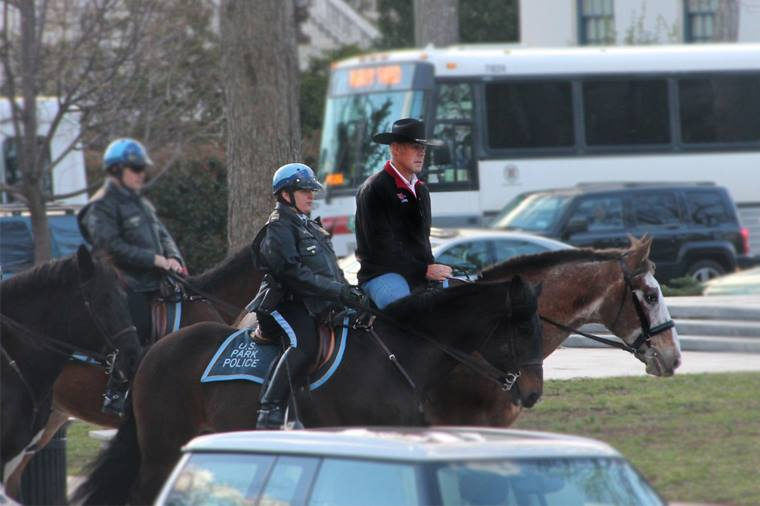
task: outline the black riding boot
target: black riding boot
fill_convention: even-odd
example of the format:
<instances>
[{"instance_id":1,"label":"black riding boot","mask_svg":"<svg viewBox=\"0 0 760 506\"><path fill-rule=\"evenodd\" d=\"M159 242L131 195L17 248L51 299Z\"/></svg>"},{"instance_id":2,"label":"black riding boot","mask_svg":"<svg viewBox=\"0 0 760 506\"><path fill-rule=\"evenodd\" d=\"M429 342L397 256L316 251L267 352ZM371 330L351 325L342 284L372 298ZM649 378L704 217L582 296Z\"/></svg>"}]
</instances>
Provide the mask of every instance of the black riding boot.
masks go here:
<instances>
[{"instance_id":1,"label":"black riding boot","mask_svg":"<svg viewBox=\"0 0 760 506\"><path fill-rule=\"evenodd\" d=\"M296 350L289 348L282 355L274 371L269 378L267 382L262 388L262 392L260 398L260 408L258 412L256 427L258 429L280 429L284 425L285 419L285 410L287 401L290 391L290 387L288 377L288 361ZM289 374L294 374L295 371L291 370Z\"/></svg>"},{"instance_id":2,"label":"black riding boot","mask_svg":"<svg viewBox=\"0 0 760 506\"><path fill-rule=\"evenodd\" d=\"M120 416L124 416L126 398L129 387L129 381L121 381L115 378L112 374L107 383L105 392L103 393L104 401L101 409L102 413L113 414Z\"/></svg>"}]
</instances>

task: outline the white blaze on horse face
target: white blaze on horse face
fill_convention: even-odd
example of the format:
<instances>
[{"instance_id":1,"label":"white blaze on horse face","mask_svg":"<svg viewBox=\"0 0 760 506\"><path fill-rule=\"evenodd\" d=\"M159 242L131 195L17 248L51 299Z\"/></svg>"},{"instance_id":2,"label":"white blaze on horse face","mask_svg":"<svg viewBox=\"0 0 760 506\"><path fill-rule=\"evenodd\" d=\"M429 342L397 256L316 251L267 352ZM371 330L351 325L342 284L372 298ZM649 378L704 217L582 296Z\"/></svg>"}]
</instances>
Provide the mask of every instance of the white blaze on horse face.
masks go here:
<instances>
[{"instance_id":1,"label":"white blaze on horse face","mask_svg":"<svg viewBox=\"0 0 760 506\"><path fill-rule=\"evenodd\" d=\"M656 375L672 375L674 369L680 365L681 357L680 343L676 328L672 328L656 335L651 338L652 346L646 350L644 357L647 364L647 372ZM671 320L670 314L663 297L659 284L652 273L647 273L643 279L644 290L634 290L649 320L651 328L653 328ZM656 290L659 299L653 304L647 304L644 298L644 292L652 292Z\"/></svg>"}]
</instances>

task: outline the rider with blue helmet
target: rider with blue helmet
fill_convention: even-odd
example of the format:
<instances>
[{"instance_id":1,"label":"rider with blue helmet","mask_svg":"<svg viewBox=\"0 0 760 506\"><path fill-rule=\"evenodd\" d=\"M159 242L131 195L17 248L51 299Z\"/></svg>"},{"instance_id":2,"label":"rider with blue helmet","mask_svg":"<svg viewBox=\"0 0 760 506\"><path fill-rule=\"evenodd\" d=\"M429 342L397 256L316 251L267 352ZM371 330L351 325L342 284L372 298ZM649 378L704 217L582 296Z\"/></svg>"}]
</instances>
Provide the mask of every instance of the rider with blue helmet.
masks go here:
<instances>
[{"instance_id":1,"label":"rider with blue helmet","mask_svg":"<svg viewBox=\"0 0 760 506\"><path fill-rule=\"evenodd\" d=\"M151 328L150 304L156 296L167 271L185 272L184 263L178 247L166 228L159 219L152 204L139 193L145 182L146 169L152 162L144 146L134 139L123 138L114 141L108 146L103 155L103 169L107 175L106 182L78 214L79 227L84 238L94 249L107 253L124 275L127 285L131 313L141 339L145 342L150 338ZM125 393L129 383L110 381L105 397L104 412L122 413Z\"/></svg>"},{"instance_id":2,"label":"rider with blue helmet","mask_svg":"<svg viewBox=\"0 0 760 506\"><path fill-rule=\"evenodd\" d=\"M304 384L309 366L315 361L318 348L318 323L325 320L332 311L342 309L342 305L366 306L366 297L356 288L348 285L338 264L331 243L329 233L316 221L310 219L315 192L322 189L311 168L301 163L291 163L282 166L275 172L272 183L272 191L277 201L276 207L252 244L253 263L265 274L258 293L247 308L256 312L261 331L267 336L280 336L285 351L262 388L256 428L275 429L284 424L285 407L290 391L289 377L296 384Z\"/></svg>"}]
</instances>

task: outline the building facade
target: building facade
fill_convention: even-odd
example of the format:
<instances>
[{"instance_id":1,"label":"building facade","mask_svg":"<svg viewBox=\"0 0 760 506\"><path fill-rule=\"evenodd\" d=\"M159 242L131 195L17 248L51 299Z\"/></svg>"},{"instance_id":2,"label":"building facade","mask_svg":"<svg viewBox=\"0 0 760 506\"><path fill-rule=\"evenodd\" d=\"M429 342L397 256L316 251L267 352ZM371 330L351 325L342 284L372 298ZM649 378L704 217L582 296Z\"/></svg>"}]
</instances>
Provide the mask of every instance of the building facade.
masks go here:
<instances>
[{"instance_id":1,"label":"building facade","mask_svg":"<svg viewBox=\"0 0 760 506\"><path fill-rule=\"evenodd\" d=\"M529 46L555 47L560 46L657 44L705 43L710 42L760 42L760 0L520 0L520 37L523 44Z\"/></svg>"}]
</instances>

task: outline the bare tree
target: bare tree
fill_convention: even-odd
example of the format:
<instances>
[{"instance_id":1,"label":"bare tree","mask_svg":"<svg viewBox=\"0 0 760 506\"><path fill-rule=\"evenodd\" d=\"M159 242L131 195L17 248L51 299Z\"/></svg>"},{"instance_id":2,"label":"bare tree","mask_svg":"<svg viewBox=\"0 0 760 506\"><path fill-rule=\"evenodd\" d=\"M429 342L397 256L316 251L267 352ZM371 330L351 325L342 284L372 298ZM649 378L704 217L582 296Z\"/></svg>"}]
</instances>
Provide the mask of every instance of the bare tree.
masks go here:
<instances>
[{"instance_id":1,"label":"bare tree","mask_svg":"<svg viewBox=\"0 0 760 506\"><path fill-rule=\"evenodd\" d=\"M736 0L720 0L716 13L714 33L713 40L727 42L736 42L738 37L739 20L740 16L739 2Z\"/></svg>"},{"instance_id":2,"label":"bare tree","mask_svg":"<svg viewBox=\"0 0 760 506\"><path fill-rule=\"evenodd\" d=\"M459 42L459 0L414 0L415 45L420 48L430 44L437 46L451 45Z\"/></svg>"},{"instance_id":3,"label":"bare tree","mask_svg":"<svg viewBox=\"0 0 760 506\"><path fill-rule=\"evenodd\" d=\"M222 58L226 102L225 107L227 123L227 147L226 152L229 194L228 205L228 240L230 249L234 250L250 242L265 220L272 206L271 181L274 170L282 164L300 160L300 137L296 32L293 0L273 1L265 0L222 0L220 13Z\"/></svg>"},{"instance_id":4,"label":"bare tree","mask_svg":"<svg viewBox=\"0 0 760 506\"><path fill-rule=\"evenodd\" d=\"M12 0L3 2L0 56L3 72L2 93L9 101L18 155L19 183L0 185L0 189L26 204L30 211L35 244L35 262L50 259L50 248L45 210L45 202L72 195L53 195L43 187L44 177L72 150L93 146L101 148L114 136L134 135L146 141L149 148L161 146L168 154L162 158L172 160L183 144L203 130L220 129L221 114L208 105L214 97L198 97L192 85L200 76L219 88L218 81L204 74L187 70L188 34L187 15L182 15L183 7L193 14L206 4L206 13L211 13L211 0L164 1L154 0ZM81 123L80 133L50 160L51 144L66 115L77 114ZM57 107L50 117L46 131L41 131L36 98L42 95L57 97Z\"/></svg>"}]
</instances>

